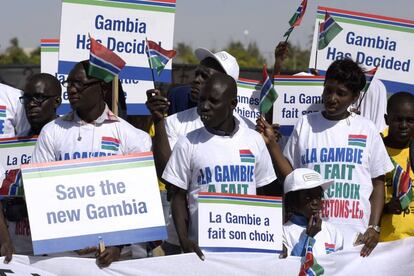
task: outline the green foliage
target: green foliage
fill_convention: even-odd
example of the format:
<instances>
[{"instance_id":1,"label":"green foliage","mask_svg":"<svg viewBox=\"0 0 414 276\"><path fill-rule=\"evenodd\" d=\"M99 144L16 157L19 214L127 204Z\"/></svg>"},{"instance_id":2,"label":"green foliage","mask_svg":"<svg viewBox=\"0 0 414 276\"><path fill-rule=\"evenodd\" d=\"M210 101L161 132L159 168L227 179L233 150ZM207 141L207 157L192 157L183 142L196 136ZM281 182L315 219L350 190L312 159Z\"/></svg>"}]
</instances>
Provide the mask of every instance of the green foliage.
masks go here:
<instances>
[{"instance_id":1,"label":"green foliage","mask_svg":"<svg viewBox=\"0 0 414 276\"><path fill-rule=\"evenodd\" d=\"M265 59L261 54L255 42L248 44L247 50L241 42L230 42L230 43L225 50L235 57L238 62L240 67L258 68L262 68L264 63L266 63Z\"/></svg>"},{"instance_id":2,"label":"green foliage","mask_svg":"<svg viewBox=\"0 0 414 276\"><path fill-rule=\"evenodd\" d=\"M23 49L19 47L18 39L13 37L10 41L10 45L3 54L0 54L0 64L35 64L39 65L40 63L40 47L30 53L29 55L24 52Z\"/></svg>"},{"instance_id":3,"label":"green foliage","mask_svg":"<svg viewBox=\"0 0 414 276\"><path fill-rule=\"evenodd\" d=\"M192 47L186 44L181 42L176 45L177 57L173 60L178 63L191 64L198 64L198 61L194 54Z\"/></svg>"}]
</instances>

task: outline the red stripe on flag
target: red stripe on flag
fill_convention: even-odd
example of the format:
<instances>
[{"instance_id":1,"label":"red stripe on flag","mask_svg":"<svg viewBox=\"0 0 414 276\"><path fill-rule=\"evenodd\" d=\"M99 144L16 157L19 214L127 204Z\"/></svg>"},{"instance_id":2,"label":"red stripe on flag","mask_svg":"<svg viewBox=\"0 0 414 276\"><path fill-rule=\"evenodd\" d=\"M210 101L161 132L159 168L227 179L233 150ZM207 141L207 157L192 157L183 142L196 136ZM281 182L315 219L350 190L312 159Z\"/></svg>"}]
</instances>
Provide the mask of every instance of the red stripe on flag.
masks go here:
<instances>
[{"instance_id":1,"label":"red stripe on flag","mask_svg":"<svg viewBox=\"0 0 414 276\"><path fill-rule=\"evenodd\" d=\"M59 43L60 40L58 39L41 39L41 41L40 39L41 43Z\"/></svg>"},{"instance_id":2,"label":"red stripe on flag","mask_svg":"<svg viewBox=\"0 0 414 276\"><path fill-rule=\"evenodd\" d=\"M402 173L402 177L401 181L399 185L398 192L398 196L402 195L400 194L405 194L408 190L409 189L410 175L410 162L407 162L407 166L405 172Z\"/></svg>"},{"instance_id":3,"label":"red stripe on flag","mask_svg":"<svg viewBox=\"0 0 414 276\"><path fill-rule=\"evenodd\" d=\"M107 141L114 142L119 144L120 142L118 139L110 137L102 137L102 141Z\"/></svg>"},{"instance_id":4,"label":"red stripe on flag","mask_svg":"<svg viewBox=\"0 0 414 276\"><path fill-rule=\"evenodd\" d=\"M90 38L91 42L90 47L90 51L97 57L121 69L125 66L125 61L113 52L107 48L91 37Z\"/></svg>"},{"instance_id":5,"label":"red stripe on flag","mask_svg":"<svg viewBox=\"0 0 414 276\"><path fill-rule=\"evenodd\" d=\"M365 135L354 135L351 134L350 133L349 138L356 138L363 139L367 139L367 136Z\"/></svg>"},{"instance_id":6,"label":"red stripe on flag","mask_svg":"<svg viewBox=\"0 0 414 276\"><path fill-rule=\"evenodd\" d=\"M156 43L154 41L148 40L147 41L149 50L150 49L152 49L157 51L171 59L172 58L176 55L176 51L174 50L166 50L161 47Z\"/></svg>"},{"instance_id":7,"label":"red stripe on flag","mask_svg":"<svg viewBox=\"0 0 414 276\"><path fill-rule=\"evenodd\" d=\"M6 106L0 105L0 109L6 109Z\"/></svg>"},{"instance_id":8,"label":"red stripe on flag","mask_svg":"<svg viewBox=\"0 0 414 276\"><path fill-rule=\"evenodd\" d=\"M240 154L252 154L250 150L248 149L244 149L246 150L240 150Z\"/></svg>"},{"instance_id":9,"label":"red stripe on flag","mask_svg":"<svg viewBox=\"0 0 414 276\"><path fill-rule=\"evenodd\" d=\"M167 3L176 3L176 0L150 0L150 2L154 2Z\"/></svg>"}]
</instances>

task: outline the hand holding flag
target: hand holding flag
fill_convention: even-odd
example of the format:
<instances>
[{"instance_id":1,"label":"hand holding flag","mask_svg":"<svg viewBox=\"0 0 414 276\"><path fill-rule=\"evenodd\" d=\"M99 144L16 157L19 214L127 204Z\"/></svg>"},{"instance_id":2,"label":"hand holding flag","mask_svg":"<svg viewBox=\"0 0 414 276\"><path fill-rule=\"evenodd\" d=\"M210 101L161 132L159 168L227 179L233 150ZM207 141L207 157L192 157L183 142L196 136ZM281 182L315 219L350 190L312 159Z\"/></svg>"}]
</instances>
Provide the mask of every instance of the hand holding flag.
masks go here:
<instances>
[{"instance_id":1,"label":"hand holding flag","mask_svg":"<svg viewBox=\"0 0 414 276\"><path fill-rule=\"evenodd\" d=\"M90 60L89 58L90 65L88 71L88 75L101 79L108 83L112 81L116 75L118 75L125 65L125 61L113 52L101 44L90 36Z\"/></svg>"},{"instance_id":2,"label":"hand holding flag","mask_svg":"<svg viewBox=\"0 0 414 276\"><path fill-rule=\"evenodd\" d=\"M266 63L265 65L264 63L263 72L263 80L260 95L259 109L262 114L264 114L268 112L276 100L278 96L278 95L274 88L273 84L267 73Z\"/></svg>"}]
</instances>

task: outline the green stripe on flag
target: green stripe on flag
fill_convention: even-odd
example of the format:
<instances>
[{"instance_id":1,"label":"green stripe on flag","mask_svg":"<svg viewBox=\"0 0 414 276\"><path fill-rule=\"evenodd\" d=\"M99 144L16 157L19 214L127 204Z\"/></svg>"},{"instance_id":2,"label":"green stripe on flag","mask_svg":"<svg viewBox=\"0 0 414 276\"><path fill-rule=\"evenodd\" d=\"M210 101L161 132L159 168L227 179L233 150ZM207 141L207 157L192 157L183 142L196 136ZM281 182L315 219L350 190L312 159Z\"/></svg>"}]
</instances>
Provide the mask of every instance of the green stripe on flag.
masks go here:
<instances>
[{"instance_id":1,"label":"green stripe on flag","mask_svg":"<svg viewBox=\"0 0 414 276\"><path fill-rule=\"evenodd\" d=\"M86 167L70 169L64 169L49 171L39 171L31 172L23 173L24 179L30 179L46 177L61 176L77 174L82 174L109 171L126 169L142 167L154 166L154 161L145 161L139 162L118 164L104 165L100 166Z\"/></svg>"},{"instance_id":2,"label":"green stripe on flag","mask_svg":"<svg viewBox=\"0 0 414 276\"><path fill-rule=\"evenodd\" d=\"M80 4L96 6L108 7L129 9L142 10L154 11L170 13L175 13L176 8L174 7L169 7L151 6L143 5L128 3L124 3L107 1L91 0L63 0L63 3Z\"/></svg>"},{"instance_id":3,"label":"green stripe on flag","mask_svg":"<svg viewBox=\"0 0 414 276\"><path fill-rule=\"evenodd\" d=\"M33 142L18 143L10 144L0 144L0 148L15 148L20 147L33 146L37 143L35 141Z\"/></svg>"},{"instance_id":4,"label":"green stripe on flag","mask_svg":"<svg viewBox=\"0 0 414 276\"><path fill-rule=\"evenodd\" d=\"M237 87L248 89L256 90L260 90L260 87L257 87L257 85L251 85L241 84L237 84Z\"/></svg>"},{"instance_id":5,"label":"green stripe on flag","mask_svg":"<svg viewBox=\"0 0 414 276\"><path fill-rule=\"evenodd\" d=\"M327 47L330 42L343 30L342 27L337 24L335 20L334 23L330 25L328 29L324 31L322 38L319 38L318 36L318 50L325 49L323 48Z\"/></svg>"},{"instance_id":6,"label":"green stripe on flag","mask_svg":"<svg viewBox=\"0 0 414 276\"><path fill-rule=\"evenodd\" d=\"M410 188L410 191L401 198L400 197L400 202L402 209L406 209L410 204L413 198L412 188L411 190Z\"/></svg>"},{"instance_id":7,"label":"green stripe on flag","mask_svg":"<svg viewBox=\"0 0 414 276\"><path fill-rule=\"evenodd\" d=\"M6 113L0 113L0 117L6 117Z\"/></svg>"},{"instance_id":8,"label":"green stripe on flag","mask_svg":"<svg viewBox=\"0 0 414 276\"><path fill-rule=\"evenodd\" d=\"M266 94L260 102L259 106L260 112L264 113L264 114L268 112L273 105L273 104L276 100L278 96L273 86Z\"/></svg>"},{"instance_id":9,"label":"green stripe on flag","mask_svg":"<svg viewBox=\"0 0 414 276\"><path fill-rule=\"evenodd\" d=\"M41 52L59 52L59 48L57 47L53 48L49 47L46 48L42 47L41 50Z\"/></svg>"},{"instance_id":10,"label":"green stripe on flag","mask_svg":"<svg viewBox=\"0 0 414 276\"><path fill-rule=\"evenodd\" d=\"M278 82L276 78L274 85L275 87L280 86L323 86L323 81L307 82L308 81L300 82L293 82L295 81L289 82L282 82L284 81Z\"/></svg>"},{"instance_id":11,"label":"green stripe on flag","mask_svg":"<svg viewBox=\"0 0 414 276\"><path fill-rule=\"evenodd\" d=\"M281 208L282 206L282 204L278 203L271 203L259 202L243 201L239 200L223 199L200 199L199 197L198 202L201 203L211 203L226 204L254 206L269 207L277 208Z\"/></svg>"},{"instance_id":12,"label":"green stripe on flag","mask_svg":"<svg viewBox=\"0 0 414 276\"><path fill-rule=\"evenodd\" d=\"M255 163L255 159L253 158L241 158L241 162L254 163Z\"/></svg>"},{"instance_id":13,"label":"green stripe on flag","mask_svg":"<svg viewBox=\"0 0 414 276\"><path fill-rule=\"evenodd\" d=\"M361 142L348 142L348 145L351 146L357 146L364 147L367 145L365 143Z\"/></svg>"},{"instance_id":14,"label":"green stripe on flag","mask_svg":"<svg viewBox=\"0 0 414 276\"><path fill-rule=\"evenodd\" d=\"M362 20L351 19L339 17L335 16L335 21L338 22L356 25L365 26L376 28L403 32L410 33L414 33L414 28L397 26L393 25L378 23L370 22ZM325 15L322 15L318 14L318 19L324 20Z\"/></svg>"},{"instance_id":15,"label":"green stripe on flag","mask_svg":"<svg viewBox=\"0 0 414 276\"><path fill-rule=\"evenodd\" d=\"M101 148L107 150L118 151L118 147L114 146L104 145L103 144Z\"/></svg>"},{"instance_id":16,"label":"green stripe on flag","mask_svg":"<svg viewBox=\"0 0 414 276\"><path fill-rule=\"evenodd\" d=\"M99 79L103 80L107 83L111 82L113 80L114 76L114 75L107 71L101 68L97 67L92 64L90 64L88 71L88 75L93 76Z\"/></svg>"}]
</instances>

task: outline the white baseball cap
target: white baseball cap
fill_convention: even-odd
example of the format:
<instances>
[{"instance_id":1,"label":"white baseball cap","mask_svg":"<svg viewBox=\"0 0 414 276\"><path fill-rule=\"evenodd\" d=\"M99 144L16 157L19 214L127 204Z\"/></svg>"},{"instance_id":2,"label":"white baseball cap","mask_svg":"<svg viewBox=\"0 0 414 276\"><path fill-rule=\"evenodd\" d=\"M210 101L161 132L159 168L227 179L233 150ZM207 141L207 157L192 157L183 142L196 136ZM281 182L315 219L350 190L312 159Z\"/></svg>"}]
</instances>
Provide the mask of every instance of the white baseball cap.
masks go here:
<instances>
[{"instance_id":1,"label":"white baseball cap","mask_svg":"<svg viewBox=\"0 0 414 276\"><path fill-rule=\"evenodd\" d=\"M234 57L225 51L221 51L216 53L213 53L207 49L203 48L198 48L195 50L195 54L199 61L201 61L209 57L210 57L216 60L223 68L227 75L231 76L235 81L237 81L239 76L239 66L235 57Z\"/></svg>"},{"instance_id":2,"label":"white baseball cap","mask_svg":"<svg viewBox=\"0 0 414 276\"><path fill-rule=\"evenodd\" d=\"M317 172L311 169L305 168L299 168L294 170L285 178L284 185L284 192L285 194L292 191L302 190L314 188L320 186L325 190L334 183L334 180L324 180L321 175Z\"/></svg>"}]
</instances>

